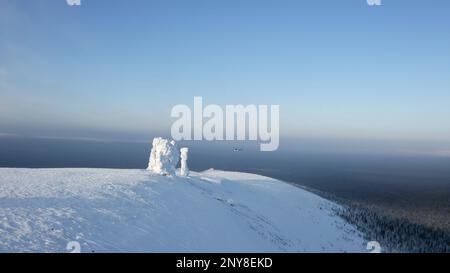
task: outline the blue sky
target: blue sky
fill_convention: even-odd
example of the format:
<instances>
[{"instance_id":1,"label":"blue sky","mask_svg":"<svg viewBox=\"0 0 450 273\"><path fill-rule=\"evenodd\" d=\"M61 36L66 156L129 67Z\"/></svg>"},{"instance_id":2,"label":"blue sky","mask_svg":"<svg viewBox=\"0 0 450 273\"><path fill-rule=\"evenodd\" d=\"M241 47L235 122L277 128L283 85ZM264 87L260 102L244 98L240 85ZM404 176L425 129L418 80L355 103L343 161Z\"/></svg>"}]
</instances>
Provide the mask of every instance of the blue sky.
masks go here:
<instances>
[{"instance_id":1,"label":"blue sky","mask_svg":"<svg viewBox=\"0 0 450 273\"><path fill-rule=\"evenodd\" d=\"M281 137L418 140L432 142L444 142L450 139L450 2L446 0L382 0L382 6L371 7L363 0L266 1L260 0L194 0L166 1L83 0L80 7L69 7L64 0L0 0L0 132L31 135L144 139L150 134L169 134L171 125L170 110L174 104L192 104L194 96L203 96L205 103L226 104L280 104Z\"/></svg>"}]
</instances>

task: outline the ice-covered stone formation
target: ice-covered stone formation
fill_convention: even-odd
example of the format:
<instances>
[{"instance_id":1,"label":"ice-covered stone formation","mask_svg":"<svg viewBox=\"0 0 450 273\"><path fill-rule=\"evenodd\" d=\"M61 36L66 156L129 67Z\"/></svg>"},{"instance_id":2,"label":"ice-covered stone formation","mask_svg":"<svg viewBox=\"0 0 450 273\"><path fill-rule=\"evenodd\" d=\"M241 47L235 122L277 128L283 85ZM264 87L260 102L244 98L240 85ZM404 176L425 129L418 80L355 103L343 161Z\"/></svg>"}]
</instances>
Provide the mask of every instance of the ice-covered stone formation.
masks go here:
<instances>
[{"instance_id":1,"label":"ice-covered stone formation","mask_svg":"<svg viewBox=\"0 0 450 273\"><path fill-rule=\"evenodd\" d=\"M147 170L160 174L165 175L171 175L175 174L176 167L178 163L180 155L176 144L174 140L170 140L159 137L153 139L149 162Z\"/></svg>"},{"instance_id":2,"label":"ice-covered stone formation","mask_svg":"<svg viewBox=\"0 0 450 273\"><path fill-rule=\"evenodd\" d=\"M189 149L186 147L184 147L180 149L181 159L181 166L180 175L183 176L188 176L189 174L189 169L187 165L188 153Z\"/></svg>"}]
</instances>

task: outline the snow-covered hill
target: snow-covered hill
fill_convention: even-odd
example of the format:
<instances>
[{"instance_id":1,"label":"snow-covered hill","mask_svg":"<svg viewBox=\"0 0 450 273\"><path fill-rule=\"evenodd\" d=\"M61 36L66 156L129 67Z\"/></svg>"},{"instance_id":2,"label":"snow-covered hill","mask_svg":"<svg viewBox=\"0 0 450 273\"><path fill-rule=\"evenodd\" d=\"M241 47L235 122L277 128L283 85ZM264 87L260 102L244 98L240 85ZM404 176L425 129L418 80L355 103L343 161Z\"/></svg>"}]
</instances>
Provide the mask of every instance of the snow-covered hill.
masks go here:
<instances>
[{"instance_id":1,"label":"snow-covered hill","mask_svg":"<svg viewBox=\"0 0 450 273\"><path fill-rule=\"evenodd\" d=\"M0 168L0 252L67 252L66 245L73 240L80 244L82 252L340 252L366 252L364 239L352 226L333 214L331 207L337 205L302 189L274 179L252 174L210 170L200 173L191 172L190 177L160 176L145 170L83 169L26 169Z\"/></svg>"}]
</instances>

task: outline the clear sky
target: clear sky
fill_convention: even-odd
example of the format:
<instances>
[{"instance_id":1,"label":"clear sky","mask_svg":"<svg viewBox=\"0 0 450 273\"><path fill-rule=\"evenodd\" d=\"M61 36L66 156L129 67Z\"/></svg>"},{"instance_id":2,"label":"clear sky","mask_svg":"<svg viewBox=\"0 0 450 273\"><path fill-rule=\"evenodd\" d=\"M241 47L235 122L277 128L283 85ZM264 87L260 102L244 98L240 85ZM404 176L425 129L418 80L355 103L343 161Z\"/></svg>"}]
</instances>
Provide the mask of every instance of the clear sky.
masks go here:
<instances>
[{"instance_id":1,"label":"clear sky","mask_svg":"<svg viewBox=\"0 0 450 273\"><path fill-rule=\"evenodd\" d=\"M193 104L193 96L203 96L205 103L226 104L280 104L281 135L286 137L353 138L441 141L450 140L450 0L382 0L382 6L372 7L363 0L272 0L163 0L159 1L85 0L77 7L68 6L65 0L0 0L0 133L36 135L143 139L150 133L169 133L171 124L170 110L174 104Z\"/></svg>"}]
</instances>

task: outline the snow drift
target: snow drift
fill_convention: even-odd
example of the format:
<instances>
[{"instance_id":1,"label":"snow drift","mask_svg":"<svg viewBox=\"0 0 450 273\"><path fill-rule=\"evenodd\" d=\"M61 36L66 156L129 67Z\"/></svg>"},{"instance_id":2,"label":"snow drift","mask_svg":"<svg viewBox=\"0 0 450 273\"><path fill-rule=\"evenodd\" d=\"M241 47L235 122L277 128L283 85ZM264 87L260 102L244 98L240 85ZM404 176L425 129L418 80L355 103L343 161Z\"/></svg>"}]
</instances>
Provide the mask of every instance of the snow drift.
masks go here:
<instances>
[{"instance_id":1,"label":"snow drift","mask_svg":"<svg viewBox=\"0 0 450 273\"><path fill-rule=\"evenodd\" d=\"M210 170L199 173L191 171L189 177L163 176L144 170L84 169L26 169L0 168L0 252L67 252L66 246L74 241L80 244L82 252L344 252L365 252L365 242L355 228L333 214L332 207L337 205L302 189L274 179L251 174Z\"/></svg>"}]
</instances>

